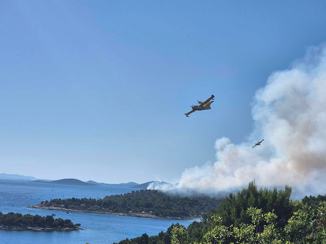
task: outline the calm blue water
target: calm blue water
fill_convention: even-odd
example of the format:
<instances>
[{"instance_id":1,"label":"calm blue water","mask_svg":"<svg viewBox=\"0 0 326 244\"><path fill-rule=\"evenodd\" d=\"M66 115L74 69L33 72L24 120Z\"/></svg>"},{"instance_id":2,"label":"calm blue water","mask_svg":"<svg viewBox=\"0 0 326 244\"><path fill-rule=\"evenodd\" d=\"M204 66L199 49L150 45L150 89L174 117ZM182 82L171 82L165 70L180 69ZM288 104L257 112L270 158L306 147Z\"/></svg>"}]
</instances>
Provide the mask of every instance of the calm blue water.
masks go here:
<instances>
[{"instance_id":1,"label":"calm blue water","mask_svg":"<svg viewBox=\"0 0 326 244\"><path fill-rule=\"evenodd\" d=\"M155 219L134 217L100 214L82 213L67 213L60 211L52 211L28 208L32 205L44 200L55 198L85 197L100 198L108 195L125 193L136 189L108 186L72 186L46 183L34 182L4 181L0 181L0 211L4 213L11 212L38 214L43 216L54 214L58 217L71 219L75 223L80 223L83 229L75 232L27 232L29 231L18 232L0 231L0 244L84 244L88 242L91 244L109 244L127 238L138 236L144 233L152 234L156 234L165 229L173 223L180 223L186 226L193 222L190 220L173 220Z\"/></svg>"}]
</instances>

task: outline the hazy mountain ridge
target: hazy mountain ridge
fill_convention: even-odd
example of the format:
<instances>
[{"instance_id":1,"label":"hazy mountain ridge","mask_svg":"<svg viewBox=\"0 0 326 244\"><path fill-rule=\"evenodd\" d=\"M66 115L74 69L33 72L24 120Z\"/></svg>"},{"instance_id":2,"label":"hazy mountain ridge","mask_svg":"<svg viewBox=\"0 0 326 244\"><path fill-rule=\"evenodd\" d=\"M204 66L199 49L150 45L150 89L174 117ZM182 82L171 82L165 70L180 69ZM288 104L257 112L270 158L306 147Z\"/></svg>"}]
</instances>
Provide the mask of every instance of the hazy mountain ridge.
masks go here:
<instances>
[{"instance_id":1,"label":"hazy mountain ridge","mask_svg":"<svg viewBox=\"0 0 326 244\"><path fill-rule=\"evenodd\" d=\"M52 180L35 180L35 182L46 183L62 184L69 185L94 185L91 183L85 182L77 179L69 178L64 178L66 179Z\"/></svg>"},{"instance_id":2,"label":"hazy mountain ridge","mask_svg":"<svg viewBox=\"0 0 326 244\"><path fill-rule=\"evenodd\" d=\"M29 181L36 180L36 178L31 176L27 176L16 174L10 174L4 173L0 173L0 180L24 180Z\"/></svg>"},{"instance_id":3,"label":"hazy mountain ridge","mask_svg":"<svg viewBox=\"0 0 326 244\"><path fill-rule=\"evenodd\" d=\"M141 189L145 190L149 188L149 186L153 185L153 184L157 185L164 184L169 184L169 183L158 181L151 181L143 183L130 182L124 183L105 183L97 182L92 180L84 181L78 179L70 178L62 178L64 179L52 180L45 180L35 179L33 180L34 182L45 183L57 184L72 185L97 186L106 186L113 187L117 186L122 187L128 187L137 189Z\"/></svg>"}]
</instances>

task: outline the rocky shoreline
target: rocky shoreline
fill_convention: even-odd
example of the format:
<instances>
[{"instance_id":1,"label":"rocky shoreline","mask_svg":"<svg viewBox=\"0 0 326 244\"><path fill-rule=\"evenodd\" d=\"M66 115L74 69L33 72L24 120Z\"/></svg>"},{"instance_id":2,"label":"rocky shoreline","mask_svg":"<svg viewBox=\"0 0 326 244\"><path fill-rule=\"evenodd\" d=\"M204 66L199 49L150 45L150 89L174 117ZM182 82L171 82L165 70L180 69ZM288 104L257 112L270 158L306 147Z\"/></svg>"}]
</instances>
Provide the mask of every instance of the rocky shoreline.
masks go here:
<instances>
[{"instance_id":1,"label":"rocky shoreline","mask_svg":"<svg viewBox=\"0 0 326 244\"><path fill-rule=\"evenodd\" d=\"M77 226L73 227L74 228L69 227L61 228L39 227L35 227L29 226L31 227L25 226L12 226L0 225L0 231L25 231L44 232L56 232L54 231L61 232L65 232L76 231L81 230L81 228Z\"/></svg>"},{"instance_id":2,"label":"rocky shoreline","mask_svg":"<svg viewBox=\"0 0 326 244\"><path fill-rule=\"evenodd\" d=\"M158 216L148 213L141 213L135 212L121 213L109 211L93 210L76 209L72 209L61 207L47 206L43 206L39 204L31 206L33 208L40 209L53 210L57 211L74 212L92 213L101 214L108 214L122 216L140 217L144 218L161 219L170 219L185 220L189 219L190 220L199 218L198 216L196 217L197 216L187 218L171 217L164 217Z\"/></svg>"}]
</instances>

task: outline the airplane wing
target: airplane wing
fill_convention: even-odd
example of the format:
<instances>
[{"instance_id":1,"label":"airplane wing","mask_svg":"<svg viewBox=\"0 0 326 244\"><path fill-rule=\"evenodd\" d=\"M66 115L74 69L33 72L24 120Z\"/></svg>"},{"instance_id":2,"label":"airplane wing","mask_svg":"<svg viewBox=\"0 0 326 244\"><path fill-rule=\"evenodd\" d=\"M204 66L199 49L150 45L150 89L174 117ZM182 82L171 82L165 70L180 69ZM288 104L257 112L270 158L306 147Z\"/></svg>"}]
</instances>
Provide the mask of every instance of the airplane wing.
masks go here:
<instances>
[{"instance_id":1,"label":"airplane wing","mask_svg":"<svg viewBox=\"0 0 326 244\"><path fill-rule=\"evenodd\" d=\"M213 96L212 94L208 99L203 102L202 104L205 104L209 102L215 98L214 94Z\"/></svg>"}]
</instances>

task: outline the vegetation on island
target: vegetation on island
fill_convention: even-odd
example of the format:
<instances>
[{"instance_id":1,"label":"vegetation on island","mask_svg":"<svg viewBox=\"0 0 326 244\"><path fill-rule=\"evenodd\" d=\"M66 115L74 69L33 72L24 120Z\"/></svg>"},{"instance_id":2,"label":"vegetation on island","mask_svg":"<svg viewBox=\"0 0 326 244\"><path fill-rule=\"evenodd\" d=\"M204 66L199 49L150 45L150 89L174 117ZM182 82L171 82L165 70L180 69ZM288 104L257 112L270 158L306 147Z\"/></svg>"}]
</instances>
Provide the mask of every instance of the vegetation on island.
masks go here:
<instances>
[{"instance_id":1,"label":"vegetation on island","mask_svg":"<svg viewBox=\"0 0 326 244\"><path fill-rule=\"evenodd\" d=\"M48 201L43 201L34 207L40 208L70 210L109 213L115 213L139 216L150 217L175 218L192 218L201 216L216 208L219 203L218 199L205 196L195 196L191 197L166 194L162 192L153 190L141 190L119 195L108 196L102 199L95 199L85 198L79 199L75 198L65 199L55 199Z\"/></svg>"},{"instance_id":2,"label":"vegetation on island","mask_svg":"<svg viewBox=\"0 0 326 244\"><path fill-rule=\"evenodd\" d=\"M10 213L4 214L0 212L0 230L9 230L20 231L24 230L39 231L71 231L80 229L80 224L74 224L70 219L54 218L53 216L49 216L43 217L44 216L26 214L24 215L17 213Z\"/></svg>"},{"instance_id":3,"label":"vegetation on island","mask_svg":"<svg viewBox=\"0 0 326 244\"><path fill-rule=\"evenodd\" d=\"M326 195L314 197L310 196L298 201L294 201L290 200L291 188L287 187L282 190L257 189L254 183L250 183L247 188L235 194L231 194L222 201L215 211L204 217L201 222L194 222L187 228L179 224L175 224L169 227L166 232L162 232L155 236L149 236L146 234L136 238L123 240L119 244L226 244L232 243L276 244L298 244L311 243L322 244L326 243Z\"/></svg>"}]
</instances>

